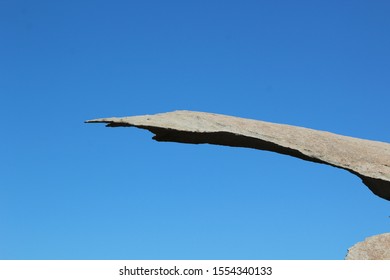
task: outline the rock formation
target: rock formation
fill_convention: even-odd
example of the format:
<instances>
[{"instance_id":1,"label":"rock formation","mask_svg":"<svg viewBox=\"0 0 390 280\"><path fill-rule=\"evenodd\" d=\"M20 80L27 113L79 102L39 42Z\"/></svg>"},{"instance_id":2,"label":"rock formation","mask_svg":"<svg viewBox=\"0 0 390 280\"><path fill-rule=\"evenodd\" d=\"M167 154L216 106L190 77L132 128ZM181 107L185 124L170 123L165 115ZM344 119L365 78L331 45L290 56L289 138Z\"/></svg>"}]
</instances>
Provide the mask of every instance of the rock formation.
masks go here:
<instances>
[{"instance_id":1,"label":"rock formation","mask_svg":"<svg viewBox=\"0 0 390 280\"><path fill-rule=\"evenodd\" d=\"M386 233L377 235L367 238L363 241L356 244L350 248L348 250L347 256L344 258L347 260L390 260L390 233Z\"/></svg>"},{"instance_id":2,"label":"rock formation","mask_svg":"<svg viewBox=\"0 0 390 280\"><path fill-rule=\"evenodd\" d=\"M155 134L153 140L198 144L205 143L237 147L244 147L271 151L318 163L321 163L344 169L360 177L365 185L375 194L384 199L390 200L390 144L388 143L367 140L339 135L327 132L293 126L253 120L223 115L189 111L176 111L162 114L115 118L104 118L85 121L89 123L107 123L107 127L135 127L148 130Z\"/></svg>"}]
</instances>

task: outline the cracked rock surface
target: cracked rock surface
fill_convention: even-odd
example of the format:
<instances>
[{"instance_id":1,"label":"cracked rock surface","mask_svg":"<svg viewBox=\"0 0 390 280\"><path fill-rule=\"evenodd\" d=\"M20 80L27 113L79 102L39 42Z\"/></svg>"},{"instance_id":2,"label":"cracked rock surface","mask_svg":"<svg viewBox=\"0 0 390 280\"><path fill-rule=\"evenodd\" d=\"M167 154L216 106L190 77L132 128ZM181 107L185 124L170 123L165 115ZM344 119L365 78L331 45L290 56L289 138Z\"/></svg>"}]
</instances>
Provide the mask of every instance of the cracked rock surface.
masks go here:
<instances>
[{"instance_id":1,"label":"cracked rock surface","mask_svg":"<svg viewBox=\"0 0 390 280\"><path fill-rule=\"evenodd\" d=\"M390 144L388 143L355 138L317 130L294 126L260 121L217 114L189 111L175 111L173 112L144 116L102 118L86 121L88 123L106 123L108 127L135 127L148 130L155 134L153 140L197 144L204 143L237 147L243 147L270 151L292 156L305 160L325 164L344 169L360 177L365 185L375 194L383 199L390 200Z\"/></svg>"}]
</instances>

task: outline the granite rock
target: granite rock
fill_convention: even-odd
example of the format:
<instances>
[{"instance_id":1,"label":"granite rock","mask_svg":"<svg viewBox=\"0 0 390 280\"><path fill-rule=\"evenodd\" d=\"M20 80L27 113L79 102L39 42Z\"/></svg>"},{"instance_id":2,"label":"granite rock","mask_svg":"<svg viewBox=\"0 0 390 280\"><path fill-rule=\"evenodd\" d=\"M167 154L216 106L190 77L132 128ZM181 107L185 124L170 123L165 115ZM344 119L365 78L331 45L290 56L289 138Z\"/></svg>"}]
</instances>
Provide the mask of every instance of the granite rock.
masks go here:
<instances>
[{"instance_id":1,"label":"granite rock","mask_svg":"<svg viewBox=\"0 0 390 280\"><path fill-rule=\"evenodd\" d=\"M385 233L383 234L377 235L366 238L365 240L356 244L347 250L348 252L345 258L347 260L390 260L390 233Z\"/></svg>"},{"instance_id":2,"label":"granite rock","mask_svg":"<svg viewBox=\"0 0 390 280\"><path fill-rule=\"evenodd\" d=\"M156 135L152 138L157 141L167 141L185 143L200 144L204 143L237 147L245 147L276 152L309 161L325 164L344 169L360 177L365 185L375 194L383 199L390 200L390 144L388 143L355 138L317 130L294 126L254 120L217 114L191 111L175 111L173 112L143 116L103 118L86 121L88 123L106 123L108 127L135 127L148 130Z\"/></svg>"}]
</instances>

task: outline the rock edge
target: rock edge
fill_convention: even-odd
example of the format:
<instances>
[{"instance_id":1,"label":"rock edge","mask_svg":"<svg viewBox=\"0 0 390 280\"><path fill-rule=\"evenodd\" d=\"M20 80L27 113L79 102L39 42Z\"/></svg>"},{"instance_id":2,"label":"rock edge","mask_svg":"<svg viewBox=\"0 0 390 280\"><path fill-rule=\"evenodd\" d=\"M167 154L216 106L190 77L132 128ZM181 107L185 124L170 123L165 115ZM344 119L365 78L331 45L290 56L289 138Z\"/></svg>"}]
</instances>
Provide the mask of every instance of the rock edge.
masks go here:
<instances>
[{"instance_id":1,"label":"rock edge","mask_svg":"<svg viewBox=\"0 0 390 280\"><path fill-rule=\"evenodd\" d=\"M89 120L85 123L106 123L108 127L135 127L148 130L155 134L153 140L185 143L200 144L204 143L237 147L244 147L270 151L292 156L305 160L325 164L344 169L360 177L365 185L375 194L383 199L390 200L390 143L374 141L340 135L328 132L294 126L254 120L211 113L188 111L175 111L167 113L128 117L115 117Z\"/></svg>"}]
</instances>

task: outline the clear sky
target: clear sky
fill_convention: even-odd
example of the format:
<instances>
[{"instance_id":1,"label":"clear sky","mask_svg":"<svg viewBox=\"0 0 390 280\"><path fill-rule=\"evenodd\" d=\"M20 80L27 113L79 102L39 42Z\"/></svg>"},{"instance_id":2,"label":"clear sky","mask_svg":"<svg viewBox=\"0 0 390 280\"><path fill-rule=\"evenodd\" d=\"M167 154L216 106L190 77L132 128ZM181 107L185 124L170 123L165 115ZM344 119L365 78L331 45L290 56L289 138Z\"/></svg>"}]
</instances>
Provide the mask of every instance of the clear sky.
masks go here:
<instances>
[{"instance_id":1,"label":"clear sky","mask_svg":"<svg viewBox=\"0 0 390 280\"><path fill-rule=\"evenodd\" d=\"M390 203L370 193L359 179L346 171L268 152L239 148L154 142L149 132L131 128L107 128L98 124L83 124L84 120L103 117L151 114L181 109L211 112L307 127L379 141L390 142L389 116L390 92L390 1L308 1L201 1L38 1L1 0L0 5L0 115L2 122L0 142L0 259L343 259L349 247L369 236L390 231Z\"/></svg>"}]
</instances>

